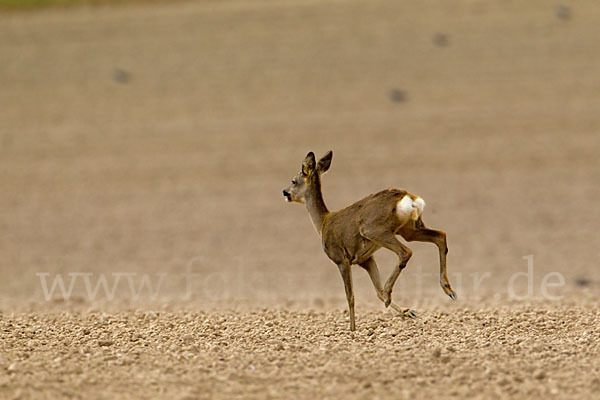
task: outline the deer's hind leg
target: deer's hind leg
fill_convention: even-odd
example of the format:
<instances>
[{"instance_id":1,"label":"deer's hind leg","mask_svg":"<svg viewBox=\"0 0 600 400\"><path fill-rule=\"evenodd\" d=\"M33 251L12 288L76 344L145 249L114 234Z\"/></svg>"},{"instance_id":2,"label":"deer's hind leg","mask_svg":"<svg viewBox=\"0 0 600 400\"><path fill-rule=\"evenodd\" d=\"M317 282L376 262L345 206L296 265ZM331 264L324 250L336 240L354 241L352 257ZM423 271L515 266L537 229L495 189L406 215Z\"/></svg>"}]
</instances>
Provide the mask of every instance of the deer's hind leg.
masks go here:
<instances>
[{"instance_id":1,"label":"deer's hind leg","mask_svg":"<svg viewBox=\"0 0 600 400\"><path fill-rule=\"evenodd\" d=\"M390 250L398 256L398 263L383 287L383 292L386 297L385 306L388 307L391 303L391 295L393 287L397 279L401 272L405 267L412 255L412 251L406 246L401 243L395 236L393 232L386 230L372 230L366 228L361 230L361 235L377 244Z\"/></svg>"},{"instance_id":2,"label":"deer's hind leg","mask_svg":"<svg viewBox=\"0 0 600 400\"><path fill-rule=\"evenodd\" d=\"M427 228L420 219L413 227L403 227L399 233L403 237L409 242L413 241L428 242L433 243L438 247L440 263L440 284L443 290L448 296L454 300L457 298L456 292L453 290L447 277L446 262L448 250L446 238L446 233L442 231Z\"/></svg>"},{"instance_id":3,"label":"deer's hind leg","mask_svg":"<svg viewBox=\"0 0 600 400\"><path fill-rule=\"evenodd\" d=\"M412 318L416 318L416 313L412 310L407 308L403 309L391 301L391 297L385 294L381 283L380 274L374 258L371 257L359 265L367 271L370 277L378 297L384 304L390 301L389 305L395 310L404 316Z\"/></svg>"}]
</instances>

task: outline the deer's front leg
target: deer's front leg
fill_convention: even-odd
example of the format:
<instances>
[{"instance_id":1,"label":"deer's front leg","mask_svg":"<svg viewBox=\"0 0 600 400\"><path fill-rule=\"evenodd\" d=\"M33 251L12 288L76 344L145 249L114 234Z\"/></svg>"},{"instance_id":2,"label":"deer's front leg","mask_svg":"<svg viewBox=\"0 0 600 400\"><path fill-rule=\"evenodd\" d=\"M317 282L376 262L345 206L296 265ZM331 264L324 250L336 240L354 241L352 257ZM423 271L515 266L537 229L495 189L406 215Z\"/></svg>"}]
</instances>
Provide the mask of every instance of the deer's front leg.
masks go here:
<instances>
[{"instance_id":1,"label":"deer's front leg","mask_svg":"<svg viewBox=\"0 0 600 400\"><path fill-rule=\"evenodd\" d=\"M338 267L344 282L345 290L349 309L350 323L350 330L355 332L355 321L354 300L353 285L352 281L351 266L347 263L343 262L339 264L338 263Z\"/></svg>"}]
</instances>

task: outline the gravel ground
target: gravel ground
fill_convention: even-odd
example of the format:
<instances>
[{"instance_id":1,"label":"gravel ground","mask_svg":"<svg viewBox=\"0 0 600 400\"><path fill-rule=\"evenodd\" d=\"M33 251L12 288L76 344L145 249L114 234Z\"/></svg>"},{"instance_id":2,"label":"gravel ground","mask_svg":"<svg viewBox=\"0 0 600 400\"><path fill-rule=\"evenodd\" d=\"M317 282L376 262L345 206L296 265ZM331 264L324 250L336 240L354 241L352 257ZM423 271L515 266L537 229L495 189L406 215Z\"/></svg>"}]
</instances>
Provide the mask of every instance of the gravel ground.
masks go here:
<instances>
[{"instance_id":1,"label":"gravel ground","mask_svg":"<svg viewBox=\"0 0 600 400\"><path fill-rule=\"evenodd\" d=\"M135 311L110 314L99 313L15 314L1 318L0 389L1 397L68 397L72 398L103 397L147 398L162 394L175 398L428 398L441 396L465 398L588 398L600 389L600 362L598 308L516 306L482 310L433 311L415 320L404 320L389 313L370 312L360 315L361 330L348 332L345 312L301 312L267 309L250 312L155 312Z\"/></svg>"},{"instance_id":2,"label":"gravel ground","mask_svg":"<svg viewBox=\"0 0 600 400\"><path fill-rule=\"evenodd\" d=\"M592 398L600 391L599 322L600 280L596 279L600 186L600 51L600 7L591 2L502 1L428 1L419 3L380 1L203 1L50 10L0 15L0 351L0 398L16 398L369 398ZM379 304L366 272L354 268L358 331L349 333L344 290L337 269L326 258L303 206L286 204L281 194L309 149L319 154L334 150L333 166L323 179L324 200L334 210L387 187L402 187L426 199L425 223L448 232L448 273L459 300L452 302L439 288L437 250L430 244L409 243L414 255L395 286L394 301L419 313L417 320L403 320ZM395 263L394 256L381 250L375 257L385 280Z\"/></svg>"}]
</instances>

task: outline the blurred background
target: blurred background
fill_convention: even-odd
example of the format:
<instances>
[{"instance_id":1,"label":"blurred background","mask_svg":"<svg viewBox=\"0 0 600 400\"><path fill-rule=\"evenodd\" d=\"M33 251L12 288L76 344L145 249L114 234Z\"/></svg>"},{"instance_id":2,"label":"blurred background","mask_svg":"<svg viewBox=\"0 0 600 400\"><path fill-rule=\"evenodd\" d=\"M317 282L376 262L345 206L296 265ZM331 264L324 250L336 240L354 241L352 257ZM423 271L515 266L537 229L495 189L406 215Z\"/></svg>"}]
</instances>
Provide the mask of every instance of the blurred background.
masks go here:
<instances>
[{"instance_id":1,"label":"blurred background","mask_svg":"<svg viewBox=\"0 0 600 400\"><path fill-rule=\"evenodd\" d=\"M323 180L324 197L331 210L339 209L367 195L392 186L404 188L426 199L425 223L448 232L449 253L448 272L460 299L451 308L508 299L507 283L515 272L528 272L525 256L533 255L533 297L541 298L540 285L546 273L559 272L566 282L547 291L568 301L597 300L600 289L597 273L600 183L600 6L595 2L512 1L272 1L3 1L0 19L0 303L3 310L59 306L109 309L127 307L344 307L346 298L337 269L325 256L303 205L285 203L281 191L297 172L306 153L334 151L333 165ZM397 283L394 299L400 304L417 308L451 303L439 288L437 250L432 244L410 243L415 255ZM366 272L354 267L357 307L380 307ZM91 299L82 279L86 273L94 287L103 273L110 285L122 273L113 301L101 290ZM67 289L74 276L71 300L64 302L57 292L46 301L42 281L49 286L61 275ZM396 258L382 249L376 257L383 275L389 275ZM157 293L131 297L129 282L142 289L144 273ZM527 280L519 278L519 294L527 294Z\"/></svg>"}]
</instances>

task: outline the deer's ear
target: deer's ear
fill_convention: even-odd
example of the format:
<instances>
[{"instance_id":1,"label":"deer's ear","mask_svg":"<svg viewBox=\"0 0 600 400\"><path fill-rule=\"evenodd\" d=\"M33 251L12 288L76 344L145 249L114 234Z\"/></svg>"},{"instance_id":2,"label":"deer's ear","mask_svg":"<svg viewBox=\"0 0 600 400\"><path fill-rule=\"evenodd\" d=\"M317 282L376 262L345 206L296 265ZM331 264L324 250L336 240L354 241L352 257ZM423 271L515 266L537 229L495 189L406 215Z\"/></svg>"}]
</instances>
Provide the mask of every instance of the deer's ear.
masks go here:
<instances>
[{"instance_id":1,"label":"deer's ear","mask_svg":"<svg viewBox=\"0 0 600 400\"><path fill-rule=\"evenodd\" d=\"M330 167L332 159L333 153L334 152L330 151L322 157L319 161L317 167L318 171L321 173L325 173Z\"/></svg>"},{"instance_id":2,"label":"deer's ear","mask_svg":"<svg viewBox=\"0 0 600 400\"><path fill-rule=\"evenodd\" d=\"M302 164L302 173L305 175L309 175L313 173L311 172L314 172L316 164L315 157L313 152L309 152L305 158Z\"/></svg>"}]
</instances>

